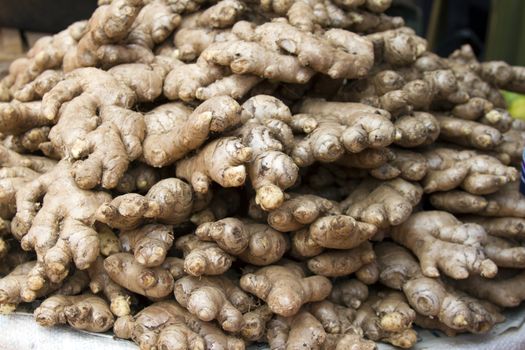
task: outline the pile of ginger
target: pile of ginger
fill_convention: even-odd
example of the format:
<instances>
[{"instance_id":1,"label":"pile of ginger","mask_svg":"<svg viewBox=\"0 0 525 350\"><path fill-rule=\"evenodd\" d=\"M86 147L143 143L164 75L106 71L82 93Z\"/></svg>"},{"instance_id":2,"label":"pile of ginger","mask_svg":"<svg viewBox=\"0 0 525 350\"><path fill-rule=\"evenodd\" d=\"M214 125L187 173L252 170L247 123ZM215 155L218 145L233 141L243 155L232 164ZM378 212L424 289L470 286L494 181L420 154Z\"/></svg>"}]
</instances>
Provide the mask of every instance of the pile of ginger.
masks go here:
<instances>
[{"instance_id":1,"label":"pile of ginger","mask_svg":"<svg viewBox=\"0 0 525 350\"><path fill-rule=\"evenodd\" d=\"M426 50L426 42L398 18L385 14L392 1L388 0L104 0L88 21L77 22L58 34L40 39L25 57L14 61L0 85L0 313L13 312L19 304L40 301L33 317L42 327L62 324L92 332L112 331L117 338L132 339L142 350L244 349L255 343L267 343L271 349L369 350L381 341L406 349L417 343L417 327L440 330L450 336L461 333L485 333L504 320L503 308L518 306L525 298L525 199L518 191L521 153L525 145L525 123L511 119L499 89L525 93L525 69L497 61L480 63L467 45L444 59Z\"/></svg>"}]
</instances>

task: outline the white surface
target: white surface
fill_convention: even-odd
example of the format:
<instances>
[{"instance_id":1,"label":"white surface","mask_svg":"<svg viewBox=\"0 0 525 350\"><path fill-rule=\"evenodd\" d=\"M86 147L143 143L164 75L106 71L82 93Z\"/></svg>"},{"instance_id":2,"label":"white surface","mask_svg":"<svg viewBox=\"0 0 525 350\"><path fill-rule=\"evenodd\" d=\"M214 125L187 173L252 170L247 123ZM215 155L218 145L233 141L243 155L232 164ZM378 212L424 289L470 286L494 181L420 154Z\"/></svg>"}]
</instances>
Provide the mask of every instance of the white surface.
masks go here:
<instances>
[{"instance_id":1,"label":"white surface","mask_svg":"<svg viewBox=\"0 0 525 350\"><path fill-rule=\"evenodd\" d=\"M91 335L91 334L72 330L66 327L45 328L38 325L30 314L15 314L6 316L0 315L0 350L27 350L31 349L40 350L135 350L139 349L133 343L126 341L114 339L111 335Z\"/></svg>"},{"instance_id":2,"label":"white surface","mask_svg":"<svg viewBox=\"0 0 525 350\"><path fill-rule=\"evenodd\" d=\"M30 314L18 313L7 316L0 316L0 350L107 350L135 350L139 349L131 342L115 339L109 334L94 334L76 331L66 327L45 328L37 325ZM419 341L412 349L419 350L525 350L525 328L523 324L525 320L525 305L518 309L505 313L507 321L498 325L490 332L484 335L465 335L449 338L438 332L431 332L424 330L418 332ZM379 350L388 350L397 348L383 344L379 344ZM265 347L252 347L253 350L257 349L261 350Z\"/></svg>"}]
</instances>

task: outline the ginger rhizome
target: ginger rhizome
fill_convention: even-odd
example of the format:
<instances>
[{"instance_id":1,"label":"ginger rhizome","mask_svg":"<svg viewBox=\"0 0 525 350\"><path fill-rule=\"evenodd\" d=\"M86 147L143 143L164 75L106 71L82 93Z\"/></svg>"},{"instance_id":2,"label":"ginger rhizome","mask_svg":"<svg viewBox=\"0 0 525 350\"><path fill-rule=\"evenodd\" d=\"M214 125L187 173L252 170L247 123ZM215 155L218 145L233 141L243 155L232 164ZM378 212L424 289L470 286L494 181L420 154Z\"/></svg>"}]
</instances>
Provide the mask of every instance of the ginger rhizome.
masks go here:
<instances>
[{"instance_id":1,"label":"ginger rhizome","mask_svg":"<svg viewBox=\"0 0 525 350\"><path fill-rule=\"evenodd\" d=\"M381 283L391 288L403 291L411 307L421 315L436 317L447 326L456 330L467 330L474 333L487 332L499 317L484 306L481 301L460 292L447 285L439 279L424 276L417 260L404 248L395 244L385 242L376 246L376 252L380 270L380 279Z\"/></svg>"},{"instance_id":2,"label":"ginger rhizome","mask_svg":"<svg viewBox=\"0 0 525 350\"><path fill-rule=\"evenodd\" d=\"M38 177L17 191L16 200L17 212L11 223L12 233L20 239L23 250L35 250L37 255L37 263L28 277L28 290L37 291L43 287L47 280L57 283L63 280L68 274L69 267L72 262L78 269L86 269L94 262L99 254L99 238L94 226L96 212L99 206L109 201L111 197L108 193L97 191L90 191L79 189L71 175L71 165L66 161L61 161L54 168Z\"/></svg>"},{"instance_id":3,"label":"ginger rhizome","mask_svg":"<svg viewBox=\"0 0 525 350\"><path fill-rule=\"evenodd\" d=\"M272 264L280 260L288 248L288 242L285 236L281 233L264 224L261 224L247 220L241 220L233 218L227 218L214 222L205 223L196 228L195 235L202 241L212 241L216 243L220 249L229 254L237 257L241 260L253 265L263 266Z\"/></svg>"},{"instance_id":4,"label":"ginger rhizome","mask_svg":"<svg viewBox=\"0 0 525 350\"><path fill-rule=\"evenodd\" d=\"M74 23L59 33L39 39L25 56L13 61L0 85L0 313L13 312L19 304L37 301L36 322L46 326L66 324L81 330L107 332L134 342L142 349L207 349L242 350L256 342L269 344L272 349L375 349L377 341L408 349L417 342L413 324L447 333L484 333L503 320L502 309L516 306L525 298L520 288L525 267L525 197L519 193L519 167L525 142L525 122L512 119L500 89L525 93L525 69L498 61L480 62L468 45L443 58L429 51L427 42L399 18L385 14L392 0L102 0L88 20Z\"/></svg>"},{"instance_id":5,"label":"ginger rhizome","mask_svg":"<svg viewBox=\"0 0 525 350\"><path fill-rule=\"evenodd\" d=\"M439 277L441 272L455 279L464 279L471 275L479 275L490 278L495 276L498 270L495 262L487 257L484 246L488 243L486 233L480 225L469 223L463 223L449 213L437 211L417 212L402 224L392 229L391 234L392 239L411 250L419 259L423 275L430 277Z\"/></svg>"},{"instance_id":6,"label":"ginger rhizome","mask_svg":"<svg viewBox=\"0 0 525 350\"><path fill-rule=\"evenodd\" d=\"M108 330L113 326L114 318L105 300L94 295L88 294L75 296L55 295L48 298L34 311L34 317L38 324L48 327L67 323L75 329L84 330L92 332L104 332Z\"/></svg>"},{"instance_id":7,"label":"ginger rhizome","mask_svg":"<svg viewBox=\"0 0 525 350\"><path fill-rule=\"evenodd\" d=\"M114 332L118 338L131 339L142 348L156 347L185 350L210 348L215 346L223 349L244 350L245 346L243 340L225 333L212 323L203 322L194 317L183 307L175 301L161 301L153 304L145 308L134 316L127 316L119 318L115 321Z\"/></svg>"},{"instance_id":8,"label":"ginger rhizome","mask_svg":"<svg viewBox=\"0 0 525 350\"><path fill-rule=\"evenodd\" d=\"M306 276L301 266L294 264L287 264L283 266L275 265L264 267L254 272L243 275L240 280L240 285L243 290L253 294L262 300L266 301L272 312L285 317L296 314L303 304L310 302L323 300L329 295L332 287L330 281L326 278L322 276Z\"/></svg>"},{"instance_id":9,"label":"ginger rhizome","mask_svg":"<svg viewBox=\"0 0 525 350\"><path fill-rule=\"evenodd\" d=\"M216 319L224 330L232 332L239 332L244 325L243 314L247 312L255 306L254 301L249 295L244 292L230 279L226 276L195 277L187 276L180 279L175 282L175 299L190 312L203 321L209 321Z\"/></svg>"},{"instance_id":10,"label":"ginger rhizome","mask_svg":"<svg viewBox=\"0 0 525 350\"><path fill-rule=\"evenodd\" d=\"M99 207L96 213L96 219L106 224L111 227L123 230L130 230L138 227L148 219L154 219L167 224L177 224L182 222L189 218L196 200L191 188L188 184L183 181L176 178L169 178L157 182L144 196L136 193L130 193L119 196Z\"/></svg>"}]
</instances>

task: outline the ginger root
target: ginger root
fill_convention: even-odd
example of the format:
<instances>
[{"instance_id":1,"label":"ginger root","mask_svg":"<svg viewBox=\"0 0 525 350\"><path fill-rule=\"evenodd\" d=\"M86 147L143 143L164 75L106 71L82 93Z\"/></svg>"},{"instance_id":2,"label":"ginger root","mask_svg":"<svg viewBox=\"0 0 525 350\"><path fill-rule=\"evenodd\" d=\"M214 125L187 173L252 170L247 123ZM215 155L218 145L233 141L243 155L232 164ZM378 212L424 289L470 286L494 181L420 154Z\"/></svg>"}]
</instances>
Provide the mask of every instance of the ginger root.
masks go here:
<instances>
[{"instance_id":1,"label":"ginger root","mask_svg":"<svg viewBox=\"0 0 525 350\"><path fill-rule=\"evenodd\" d=\"M209 143L200 150L196 155L186 159L179 160L176 164L176 177L189 181L196 193L207 193L213 180L223 187L237 187L243 185L247 176L245 164L252 158L252 152L251 148L244 146L239 139L232 137L223 137Z\"/></svg>"},{"instance_id":2,"label":"ginger root","mask_svg":"<svg viewBox=\"0 0 525 350\"><path fill-rule=\"evenodd\" d=\"M273 264L281 259L288 247L288 242L284 235L266 225L244 220L240 220L233 218L226 218L215 222L205 223L197 228L195 234L200 240L216 242L219 247L227 253L236 256L241 260L253 265L261 266Z\"/></svg>"},{"instance_id":3,"label":"ginger root","mask_svg":"<svg viewBox=\"0 0 525 350\"><path fill-rule=\"evenodd\" d=\"M380 270L380 279L381 283L391 288L403 291L411 307L422 316L436 317L443 323L449 327L461 331L466 330L473 333L479 333L488 332L500 317L485 307L481 301L468 296L443 283L441 280L424 276L417 260L404 248L395 244L385 242L374 246Z\"/></svg>"},{"instance_id":4,"label":"ginger root","mask_svg":"<svg viewBox=\"0 0 525 350\"><path fill-rule=\"evenodd\" d=\"M273 349L297 349L301 347L311 349L320 349L326 339L326 333L321 323L310 313L306 311L300 311L292 316L277 316L268 323L267 338L269 346Z\"/></svg>"},{"instance_id":5,"label":"ginger root","mask_svg":"<svg viewBox=\"0 0 525 350\"><path fill-rule=\"evenodd\" d=\"M50 131L49 138L53 147L64 157L70 157L76 160L73 170L77 184L84 189L90 189L99 184L106 188L115 188L127 168L129 163L140 156L145 132L145 126L142 114L129 110L136 103L136 94L125 84L109 73L95 68L81 68L70 73L43 97L42 104L42 112L45 117L51 120L58 118L58 122Z\"/></svg>"},{"instance_id":6,"label":"ginger root","mask_svg":"<svg viewBox=\"0 0 525 350\"><path fill-rule=\"evenodd\" d=\"M110 310L115 316L120 317L131 314L131 310L132 296L130 292L116 283L112 281L104 267L104 259L98 257L97 259L87 271L90 279L89 286L92 293L97 294L101 291L110 303Z\"/></svg>"},{"instance_id":7,"label":"ginger root","mask_svg":"<svg viewBox=\"0 0 525 350\"><path fill-rule=\"evenodd\" d=\"M356 279L350 279L346 280L340 279L335 281L333 285L332 291L330 295L329 300L337 304L347 306L345 307L356 309L368 298L369 294L367 285Z\"/></svg>"},{"instance_id":8,"label":"ginger root","mask_svg":"<svg viewBox=\"0 0 525 350\"><path fill-rule=\"evenodd\" d=\"M401 348L411 348L417 341L417 333L411 328L412 322L416 319L416 314L406 302L404 295L399 292L391 291L369 297L360 307L356 313L356 317L354 324L360 327L367 338L376 341L384 341Z\"/></svg>"},{"instance_id":9,"label":"ginger root","mask_svg":"<svg viewBox=\"0 0 525 350\"><path fill-rule=\"evenodd\" d=\"M479 275L490 278L495 276L498 270L496 265L492 260L488 259L483 246L487 243L487 235L481 226L474 224L464 224L451 214L438 211L427 211L413 214L407 221L391 230L392 239L410 249L420 260L422 272L427 277L439 277L440 271L455 279L464 279L471 275Z\"/></svg>"},{"instance_id":10,"label":"ginger root","mask_svg":"<svg viewBox=\"0 0 525 350\"><path fill-rule=\"evenodd\" d=\"M68 274L68 268L72 261L78 269L86 269L94 262L99 254L99 242L98 235L94 228L96 210L101 205L110 200L110 195L104 192L87 191L78 188L71 175L71 165L64 159L51 170L35 179L17 191L17 212L11 223L11 228L14 235L21 240L23 250L36 250L38 262L28 278L29 289L36 291L43 287L47 279L57 283L63 280Z\"/></svg>"},{"instance_id":11,"label":"ginger root","mask_svg":"<svg viewBox=\"0 0 525 350\"><path fill-rule=\"evenodd\" d=\"M314 273L314 274L329 277L339 277L346 276L358 271L366 265L372 263L375 259L375 255L373 251L372 246L368 241L354 248L345 250L340 250L326 251L308 260L307 263L308 269Z\"/></svg>"},{"instance_id":12,"label":"ginger root","mask_svg":"<svg viewBox=\"0 0 525 350\"><path fill-rule=\"evenodd\" d=\"M107 257L104 261L104 268L111 280L128 290L153 299L159 299L167 296L173 291L174 285L174 279L169 269L162 267L146 267L140 264L135 260L134 256L128 253L118 253Z\"/></svg>"},{"instance_id":13,"label":"ginger root","mask_svg":"<svg viewBox=\"0 0 525 350\"><path fill-rule=\"evenodd\" d=\"M479 299L487 300L490 302L502 307L517 307L525 298L523 291L522 285L525 281L525 274L521 272L513 276L498 276L493 279L488 279L478 276L472 276L465 280L462 280L461 283L452 283L455 287L468 293Z\"/></svg>"},{"instance_id":14,"label":"ginger root","mask_svg":"<svg viewBox=\"0 0 525 350\"><path fill-rule=\"evenodd\" d=\"M213 275L220 275L224 273L230 268L234 258L223 250L214 242L207 242L199 240L195 235L186 235L177 239L175 243L176 248L182 251L184 255L184 271L192 276Z\"/></svg>"},{"instance_id":15,"label":"ginger root","mask_svg":"<svg viewBox=\"0 0 525 350\"><path fill-rule=\"evenodd\" d=\"M402 179L396 179L394 180L381 182L370 180L365 180L340 204L343 211L348 215L356 219L376 226L381 229L399 225L408 219L411 214L413 209L420 202L423 192L421 187L417 184L406 181Z\"/></svg>"},{"instance_id":16,"label":"ginger root","mask_svg":"<svg viewBox=\"0 0 525 350\"><path fill-rule=\"evenodd\" d=\"M234 100L226 96L218 96L204 102L193 111L187 106L181 103L173 103L165 104L154 109L145 115L146 133L143 146L144 150L144 159L150 165L157 167L166 166L182 158L191 151L196 149L203 145L211 133L220 133L240 123L240 105Z\"/></svg>"},{"instance_id":17,"label":"ginger root","mask_svg":"<svg viewBox=\"0 0 525 350\"><path fill-rule=\"evenodd\" d=\"M100 222L104 223L111 227L126 230L131 230L137 228L147 219L154 219L166 224L178 224L187 220L191 214L193 205L196 201L189 185L183 181L175 178L169 178L160 181L153 185L145 196L134 193L125 194L114 198L111 202L105 203L99 207L96 213L96 219Z\"/></svg>"},{"instance_id":18,"label":"ginger root","mask_svg":"<svg viewBox=\"0 0 525 350\"><path fill-rule=\"evenodd\" d=\"M395 129L388 112L361 104L333 102L327 102L323 100L307 99L300 105L299 112L309 114L319 123L317 128L296 144L292 152L292 157L299 166L309 166L316 160L324 162L333 162L340 158L346 150L352 153L357 153L367 148L379 148L389 146L395 140Z\"/></svg>"},{"instance_id":19,"label":"ginger root","mask_svg":"<svg viewBox=\"0 0 525 350\"><path fill-rule=\"evenodd\" d=\"M498 160L490 156L467 150L462 151L449 148L435 148L424 153L428 164L428 172L422 183L425 193L432 193L438 191L448 191L460 187L471 194L482 195L493 193L508 183L516 180L518 175L516 169L505 166Z\"/></svg>"},{"instance_id":20,"label":"ginger root","mask_svg":"<svg viewBox=\"0 0 525 350\"><path fill-rule=\"evenodd\" d=\"M212 346L218 346L222 345L224 349L244 349L244 343L238 339L228 336L211 324L204 327L198 327L203 324L197 320L175 301L161 301L153 304L145 308L135 315L122 317L118 318L115 322L114 331L117 338L132 339L140 348L155 348L188 350L192 349L199 350L203 350ZM232 347L229 346L230 342Z\"/></svg>"},{"instance_id":21,"label":"ginger root","mask_svg":"<svg viewBox=\"0 0 525 350\"><path fill-rule=\"evenodd\" d=\"M237 332L241 330L244 324L242 313L248 312L254 303L250 296L244 292L231 281L228 277L224 276L200 277L187 276L180 279L175 282L175 297L180 304L202 321L210 321L216 319L225 331L233 332Z\"/></svg>"},{"instance_id":22,"label":"ginger root","mask_svg":"<svg viewBox=\"0 0 525 350\"><path fill-rule=\"evenodd\" d=\"M172 245L174 239L173 234L173 230L170 226L158 224L149 224L133 230L124 231L120 232L119 238L124 252L133 252L136 260L141 264L147 267L157 266L161 265L164 261L168 252Z\"/></svg>"},{"instance_id":23,"label":"ginger root","mask_svg":"<svg viewBox=\"0 0 525 350\"><path fill-rule=\"evenodd\" d=\"M298 313L302 305L309 302L320 301L326 298L330 293L332 287L330 282L326 277L320 276L312 276L306 277L304 272L300 266L295 264L287 264L283 266L277 265L266 266L253 273L249 273L242 276L240 280L240 285L242 289L252 294L265 301L274 313L284 317L289 317Z\"/></svg>"},{"instance_id":24,"label":"ginger root","mask_svg":"<svg viewBox=\"0 0 525 350\"><path fill-rule=\"evenodd\" d=\"M279 231L284 232L296 231L312 223L317 219L326 215L340 213L339 209L336 203L321 197L312 195L304 195L289 193L290 198L283 202L281 206L268 214L267 223L273 228Z\"/></svg>"},{"instance_id":25,"label":"ginger root","mask_svg":"<svg viewBox=\"0 0 525 350\"><path fill-rule=\"evenodd\" d=\"M16 306L22 302L29 302L34 300L39 297L45 296L50 293L59 288L60 284L48 282L43 285L38 291L34 292L30 290L27 293L27 280L30 273L34 270L37 263L34 261L29 261L16 266L11 272L4 277L0 279L0 313L12 313L16 308Z\"/></svg>"},{"instance_id":26,"label":"ginger root","mask_svg":"<svg viewBox=\"0 0 525 350\"><path fill-rule=\"evenodd\" d=\"M112 328L114 321L114 317L107 304L102 298L89 294L75 296L55 295L48 298L34 311L34 318L39 325L47 327L68 323L72 327L76 329L92 332L105 332Z\"/></svg>"}]
</instances>

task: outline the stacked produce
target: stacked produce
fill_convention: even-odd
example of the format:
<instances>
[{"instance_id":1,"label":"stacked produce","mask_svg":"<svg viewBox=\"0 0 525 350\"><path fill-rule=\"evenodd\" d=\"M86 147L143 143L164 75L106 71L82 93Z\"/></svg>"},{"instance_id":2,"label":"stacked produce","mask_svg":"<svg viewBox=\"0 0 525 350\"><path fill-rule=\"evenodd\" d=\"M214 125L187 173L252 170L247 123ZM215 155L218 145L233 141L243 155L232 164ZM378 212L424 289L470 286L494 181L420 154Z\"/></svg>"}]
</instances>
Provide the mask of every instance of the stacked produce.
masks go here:
<instances>
[{"instance_id":1,"label":"stacked produce","mask_svg":"<svg viewBox=\"0 0 525 350\"><path fill-rule=\"evenodd\" d=\"M418 340L413 324L452 335L463 332L484 333L503 320L502 308L515 306L525 299L525 198L518 192L519 166L525 142L525 125L511 119L499 89L525 93L525 69L500 62L479 63L468 46L443 59L426 50L426 42L405 26L402 19L384 14L390 0L221 0L104 0L88 21L75 23L61 33L39 40L24 58L16 60L0 84L1 179L0 312L11 312L21 303L42 301L34 312L35 320L44 327L60 324L95 332L113 331L118 338L131 339L143 349L243 349L255 342L267 342L271 349L374 349L378 341L409 349Z\"/></svg>"}]
</instances>

